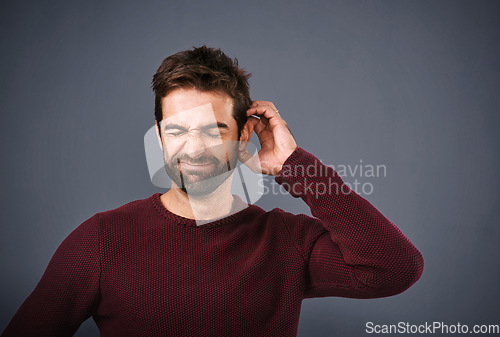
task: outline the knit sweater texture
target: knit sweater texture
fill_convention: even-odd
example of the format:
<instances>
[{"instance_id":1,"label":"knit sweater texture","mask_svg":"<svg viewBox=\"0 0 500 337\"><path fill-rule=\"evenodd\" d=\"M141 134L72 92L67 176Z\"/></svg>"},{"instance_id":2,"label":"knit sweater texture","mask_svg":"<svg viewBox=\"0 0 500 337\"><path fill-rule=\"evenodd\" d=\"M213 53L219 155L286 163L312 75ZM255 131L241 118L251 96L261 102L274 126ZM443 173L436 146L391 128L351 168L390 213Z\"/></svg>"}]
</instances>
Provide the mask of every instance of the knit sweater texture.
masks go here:
<instances>
[{"instance_id":1,"label":"knit sweater texture","mask_svg":"<svg viewBox=\"0 0 500 337\"><path fill-rule=\"evenodd\" d=\"M2 336L72 336L86 319L93 318L103 337L124 336L296 336L302 300L306 298L333 296L355 298L379 298L398 294L406 290L421 277L424 263L422 255L399 229L366 200L348 187L334 169L322 163L313 155L299 146L286 161L274 180L296 198L301 198L310 208L312 216L290 213L278 208L266 211L255 205L248 205L235 195L235 205L242 209L233 214L198 226L196 221L173 214L162 203L158 192L145 199L131 202L112 210L97 213L78 226L58 247L39 283L15 314ZM321 193L323 186L333 188L327 193Z\"/></svg>"}]
</instances>

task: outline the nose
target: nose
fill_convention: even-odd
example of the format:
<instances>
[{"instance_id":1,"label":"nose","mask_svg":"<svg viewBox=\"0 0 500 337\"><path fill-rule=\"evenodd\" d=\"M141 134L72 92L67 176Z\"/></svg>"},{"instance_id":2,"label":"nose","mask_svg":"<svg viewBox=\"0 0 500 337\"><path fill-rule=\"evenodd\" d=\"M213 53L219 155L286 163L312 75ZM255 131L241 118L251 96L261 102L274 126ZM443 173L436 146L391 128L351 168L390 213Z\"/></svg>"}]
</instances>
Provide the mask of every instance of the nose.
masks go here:
<instances>
[{"instance_id":1,"label":"nose","mask_svg":"<svg viewBox=\"0 0 500 337\"><path fill-rule=\"evenodd\" d=\"M188 136L184 145L186 154L190 156L191 158L195 159L200 156L206 151L207 147L205 140L201 137L199 133L194 133L196 134L191 134Z\"/></svg>"}]
</instances>

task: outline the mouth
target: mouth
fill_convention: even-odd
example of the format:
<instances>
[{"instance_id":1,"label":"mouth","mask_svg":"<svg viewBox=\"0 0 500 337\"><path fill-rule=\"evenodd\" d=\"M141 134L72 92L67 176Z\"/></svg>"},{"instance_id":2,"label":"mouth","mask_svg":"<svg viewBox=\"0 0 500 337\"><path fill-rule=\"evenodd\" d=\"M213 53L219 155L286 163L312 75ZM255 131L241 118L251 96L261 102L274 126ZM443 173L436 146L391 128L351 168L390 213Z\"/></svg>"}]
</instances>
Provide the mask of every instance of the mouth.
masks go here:
<instances>
[{"instance_id":1,"label":"mouth","mask_svg":"<svg viewBox=\"0 0 500 337\"><path fill-rule=\"evenodd\" d=\"M211 162L205 163L197 163L183 162L179 162L179 164L181 167L192 168L206 168L211 166L215 164Z\"/></svg>"},{"instance_id":2,"label":"mouth","mask_svg":"<svg viewBox=\"0 0 500 337\"><path fill-rule=\"evenodd\" d=\"M183 164L191 166L207 166L213 164L211 163L205 163L201 164L199 163L195 163L181 162L181 164Z\"/></svg>"}]
</instances>

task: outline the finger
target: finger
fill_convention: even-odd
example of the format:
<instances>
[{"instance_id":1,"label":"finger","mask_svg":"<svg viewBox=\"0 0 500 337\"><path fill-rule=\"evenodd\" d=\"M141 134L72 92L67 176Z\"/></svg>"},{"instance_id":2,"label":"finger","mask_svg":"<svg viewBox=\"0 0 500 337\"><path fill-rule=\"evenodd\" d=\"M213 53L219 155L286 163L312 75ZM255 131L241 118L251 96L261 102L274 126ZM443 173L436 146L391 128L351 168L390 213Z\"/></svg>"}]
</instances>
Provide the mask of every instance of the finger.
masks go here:
<instances>
[{"instance_id":1,"label":"finger","mask_svg":"<svg viewBox=\"0 0 500 337\"><path fill-rule=\"evenodd\" d=\"M268 126L269 124L269 119L263 115L259 116L260 123L265 126Z\"/></svg>"},{"instance_id":2,"label":"finger","mask_svg":"<svg viewBox=\"0 0 500 337\"><path fill-rule=\"evenodd\" d=\"M251 115L252 116L248 116L248 118L247 122L250 122L251 124L252 130L254 129L257 124L261 121L261 119L255 116Z\"/></svg>"},{"instance_id":3,"label":"finger","mask_svg":"<svg viewBox=\"0 0 500 337\"><path fill-rule=\"evenodd\" d=\"M268 124L268 122L263 121L266 119L265 117L259 118L252 115L253 116L249 116L250 129L250 133L251 133L255 132L260 138L260 133L265 129Z\"/></svg>"},{"instance_id":4,"label":"finger","mask_svg":"<svg viewBox=\"0 0 500 337\"><path fill-rule=\"evenodd\" d=\"M254 124L254 128L257 134L259 134L263 129L271 127L270 126L269 119L267 118L263 115L261 115L257 117L255 117L257 115L252 115L253 118L254 116L258 121L259 122Z\"/></svg>"},{"instance_id":5,"label":"finger","mask_svg":"<svg viewBox=\"0 0 500 337\"><path fill-rule=\"evenodd\" d=\"M271 110L276 112L277 113L278 113L278 109L273 105L275 104L256 104L258 105L254 105L249 108L264 107L266 107L271 109Z\"/></svg>"},{"instance_id":6,"label":"finger","mask_svg":"<svg viewBox=\"0 0 500 337\"><path fill-rule=\"evenodd\" d=\"M273 102L267 101L258 100L253 102L251 106L251 107L260 106L269 106L273 108L276 112L277 109L274 104Z\"/></svg>"},{"instance_id":7,"label":"finger","mask_svg":"<svg viewBox=\"0 0 500 337\"><path fill-rule=\"evenodd\" d=\"M271 106L267 105L260 105L256 106L253 106L248 109L247 110L247 115L257 114L259 118L263 115L269 118L273 115L279 115L278 111ZM266 110L269 110L267 111L272 112L272 114L264 114L262 113Z\"/></svg>"},{"instance_id":8,"label":"finger","mask_svg":"<svg viewBox=\"0 0 500 337\"><path fill-rule=\"evenodd\" d=\"M255 130L255 125L260 122L260 119L253 116L249 116L248 120L247 120L246 124L248 124L248 130L250 137Z\"/></svg>"},{"instance_id":9,"label":"finger","mask_svg":"<svg viewBox=\"0 0 500 337\"><path fill-rule=\"evenodd\" d=\"M266 126L266 124L262 119L258 121L260 122L254 125L254 130L258 136L265 128Z\"/></svg>"},{"instance_id":10,"label":"finger","mask_svg":"<svg viewBox=\"0 0 500 337\"><path fill-rule=\"evenodd\" d=\"M262 118L263 117L267 118L272 127L273 126L280 123L284 123L284 121L278 113L269 106L255 106L257 107L252 107L247 110L247 114L250 115L256 115Z\"/></svg>"}]
</instances>

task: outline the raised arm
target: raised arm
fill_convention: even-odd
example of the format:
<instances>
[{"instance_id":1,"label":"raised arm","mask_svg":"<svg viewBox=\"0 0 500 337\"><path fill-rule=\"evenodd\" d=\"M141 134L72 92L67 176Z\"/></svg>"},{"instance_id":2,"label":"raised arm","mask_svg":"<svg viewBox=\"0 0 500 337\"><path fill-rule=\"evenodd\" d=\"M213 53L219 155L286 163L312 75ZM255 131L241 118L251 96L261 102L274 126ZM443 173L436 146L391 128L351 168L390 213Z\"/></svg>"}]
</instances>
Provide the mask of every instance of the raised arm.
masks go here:
<instances>
[{"instance_id":1,"label":"raised arm","mask_svg":"<svg viewBox=\"0 0 500 337\"><path fill-rule=\"evenodd\" d=\"M54 254L41 279L33 291L20 307L1 336L5 337L44 336L72 336L83 322L90 317L98 304L99 300L100 255L98 225L98 213L76 228L61 244Z\"/></svg>"},{"instance_id":2,"label":"raised arm","mask_svg":"<svg viewBox=\"0 0 500 337\"><path fill-rule=\"evenodd\" d=\"M348 187L334 169L323 164L312 154L298 147L286 161L281 170L274 179L280 184L294 197L303 199L308 205L314 218L303 216L298 221L289 214L285 214L284 222L303 257L308 263L308 274L307 285L304 298L334 296L357 298L374 298L395 295L407 289L419 279L423 271L424 262L421 254L402 232L370 203Z\"/></svg>"},{"instance_id":3,"label":"raised arm","mask_svg":"<svg viewBox=\"0 0 500 337\"><path fill-rule=\"evenodd\" d=\"M348 187L333 168L323 165L316 157L297 145L287 125L272 102L255 100L247 112L249 119L243 130L241 138L243 142L248 141L254 130L262 146L256 157L251 156L244 148L240 150L240 160L254 171L274 175L276 181L284 187L292 196L303 199L308 205L314 218L303 215L297 216L285 212L283 221L292 240L308 265L307 283L304 297L338 296L360 298L371 298L395 295L407 289L421 277L424 263L422 255L397 227L367 201Z\"/></svg>"}]
</instances>

